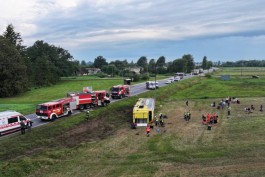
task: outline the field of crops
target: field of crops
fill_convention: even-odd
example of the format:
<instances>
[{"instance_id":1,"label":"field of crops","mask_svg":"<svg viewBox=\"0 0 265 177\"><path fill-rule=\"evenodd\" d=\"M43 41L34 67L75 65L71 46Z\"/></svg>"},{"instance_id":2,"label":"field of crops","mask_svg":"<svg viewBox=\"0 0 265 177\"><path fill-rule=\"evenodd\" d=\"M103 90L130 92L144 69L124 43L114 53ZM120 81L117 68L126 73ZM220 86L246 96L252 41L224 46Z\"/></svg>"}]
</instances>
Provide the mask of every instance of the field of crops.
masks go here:
<instances>
[{"instance_id":1,"label":"field of crops","mask_svg":"<svg viewBox=\"0 0 265 177\"><path fill-rule=\"evenodd\" d=\"M218 71L211 78L198 77L172 84L162 88L133 97L124 100L100 109L91 111L91 120L88 122L84 120L85 115L81 114L58 120L47 125L32 130L24 136L14 135L10 138L2 139L0 145L0 176L50 176L109 176L137 176L141 177L164 176L244 176L248 177L265 176L265 138L264 129L265 123L264 112L259 111L260 105L265 105L264 91L265 87L265 78L253 79L248 77L237 79L240 74L236 68L223 68L223 71ZM134 130L129 127L132 117L132 109L134 104L139 97L156 97L156 116L161 112L169 116L165 121L165 127L155 127L151 132L150 138L146 136L144 127ZM228 96L240 99L240 104L231 104L231 115L228 116L226 107L220 110L210 106L213 101L217 103ZM211 130L201 123L202 114L217 113L219 119L217 124ZM188 123L183 119L183 115L186 110L191 110L191 119ZM218 76L230 73L231 79L223 82ZM252 113L245 113L244 108L252 105L256 108ZM184 103L189 100L189 107ZM258 75L263 76L262 71Z\"/></svg>"}]
</instances>

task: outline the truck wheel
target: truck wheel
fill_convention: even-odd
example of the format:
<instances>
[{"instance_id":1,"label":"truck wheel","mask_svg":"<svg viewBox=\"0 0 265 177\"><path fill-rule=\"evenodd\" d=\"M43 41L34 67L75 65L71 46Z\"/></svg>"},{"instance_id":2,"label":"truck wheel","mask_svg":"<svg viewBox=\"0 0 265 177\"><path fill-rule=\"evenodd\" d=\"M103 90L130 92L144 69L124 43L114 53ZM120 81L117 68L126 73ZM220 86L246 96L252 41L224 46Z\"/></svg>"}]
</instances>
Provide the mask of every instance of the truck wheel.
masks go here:
<instances>
[{"instance_id":1,"label":"truck wheel","mask_svg":"<svg viewBox=\"0 0 265 177\"><path fill-rule=\"evenodd\" d=\"M68 115L69 117L72 113L72 111L68 111L67 117Z\"/></svg>"},{"instance_id":2,"label":"truck wheel","mask_svg":"<svg viewBox=\"0 0 265 177\"><path fill-rule=\"evenodd\" d=\"M84 109L84 105L79 105L79 109L82 110Z\"/></svg>"},{"instance_id":3,"label":"truck wheel","mask_svg":"<svg viewBox=\"0 0 265 177\"><path fill-rule=\"evenodd\" d=\"M2 134L0 131L0 136L1 138Z\"/></svg>"},{"instance_id":4,"label":"truck wheel","mask_svg":"<svg viewBox=\"0 0 265 177\"><path fill-rule=\"evenodd\" d=\"M57 119L56 115L53 115L52 117L52 121L56 120Z\"/></svg>"}]
</instances>

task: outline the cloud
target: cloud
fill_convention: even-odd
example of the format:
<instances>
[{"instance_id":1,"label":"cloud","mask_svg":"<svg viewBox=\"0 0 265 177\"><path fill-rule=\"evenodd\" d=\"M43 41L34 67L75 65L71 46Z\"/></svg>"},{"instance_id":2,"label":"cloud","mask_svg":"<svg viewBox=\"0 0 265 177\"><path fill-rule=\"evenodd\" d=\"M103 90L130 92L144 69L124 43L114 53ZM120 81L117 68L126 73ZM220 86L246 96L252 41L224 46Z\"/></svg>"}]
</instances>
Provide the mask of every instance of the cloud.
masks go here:
<instances>
[{"instance_id":1,"label":"cloud","mask_svg":"<svg viewBox=\"0 0 265 177\"><path fill-rule=\"evenodd\" d=\"M0 0L1 5L0 10L0 28L3 32L8 23L12 23L17 31L21 33L26 45L31 45L37 40L43 40L49 43L63 47L72 51L79 51L80 48L88 51L93 50L104 50L108 51L108 48L112 48L137 46L143 43L155 49L153 43L161 47L158 43L173 43L185 41L200 40L209 40L228 37L253 37L256 41L259 36L264 36L265 16L263 12L265 5L262 0L241 0L240 2L236 0L200 0L196 1L192 0L162 0L158 1L144 0L69 0L29 0L25 1L13 0L6 1ZM124 50L129 52L129 48Z\"/></svg>"}]
</instances>

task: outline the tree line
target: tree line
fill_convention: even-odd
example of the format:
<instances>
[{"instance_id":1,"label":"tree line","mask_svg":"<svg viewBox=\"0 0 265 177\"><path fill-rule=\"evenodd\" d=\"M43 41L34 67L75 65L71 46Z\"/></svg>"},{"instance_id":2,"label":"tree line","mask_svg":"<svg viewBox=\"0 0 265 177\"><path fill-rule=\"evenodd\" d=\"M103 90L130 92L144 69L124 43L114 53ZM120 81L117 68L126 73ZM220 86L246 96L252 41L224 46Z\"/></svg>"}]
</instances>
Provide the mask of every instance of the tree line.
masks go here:
<instances>
[{"instance_id":1,"label":"tree line","mask_svg":"<svg viewBox=\"0 0 265 177\"><path fill-rule=\"evenodd\" d=\"M29 89L33 86L38 87L47 86L55 83L60 80L60 77L66 76L70 76L78 70L79 64L71 55L68 51L60 47L57 47L44 42L45 41L37 41L31 46L27 47L22 45L23 41L20 33L15 32L14 28L12 24L7 26L7 27L3 34L4 35L0 35L0 97L6 97L15 95L25 91Z\"/></svg>"},{"instance_id":2,"label":"tree line","mask_svg":"<svg viewBox=\"0 0 265 177\"><path fill-rule=\"evenodd\" d=\"M100 68L102 72L101 75L112 75L110 76L118 75L126 77L132 77L136 80L140 78L147 79L149 74L165 74L179 72L186 72L188 73L198 66L195 66L193 55L188 54L172 61L166 62L166 58L162 56L157 59L152 59L148 60L145 56L140 57L135 64L132 60L130 63L126 60L117 60L109 62L102 56L95 57L94 62L88 62L75 60L71 54L65 49L47 43L41 40L37 40L32 46L23 46L23 40L20 33L16 32L13 25L9 24L6 29L0 37L0 97L6 97L15 95L26 91L33 87L39 87L48 86L57 83L61 77L66 77L88 72L88 68ZM202 66L205 70L213 64L205 57L203 59ZM140 68L141 76L137 75L130 70L136 67Z\"/></svg>"}]
</instances>

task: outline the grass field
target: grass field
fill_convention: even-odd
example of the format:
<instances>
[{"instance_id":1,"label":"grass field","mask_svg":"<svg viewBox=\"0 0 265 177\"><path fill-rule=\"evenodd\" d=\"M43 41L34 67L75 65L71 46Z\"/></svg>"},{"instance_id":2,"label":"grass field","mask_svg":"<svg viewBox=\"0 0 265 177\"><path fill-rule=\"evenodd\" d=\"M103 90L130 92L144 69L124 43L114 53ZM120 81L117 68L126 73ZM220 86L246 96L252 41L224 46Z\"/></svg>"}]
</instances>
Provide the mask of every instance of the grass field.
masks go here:
<instances>
[{"instance_id":1,"label":"grass field","mask_svg":"<svg viewBox=\"0 0 265 177\"><path fill-rule=\"evenodd\" d=\"M82 76L80 77L76 77L64 78L57 84L49 87L37 88L33 88L29 91L21 94L17 96L5 98L0 98L0 111L9 110L15 110L23 114L33 113L35 110L36 103L37 104L57 99L66 97L66 92L77 91L82 91L83 87L92 86L93 90L108 90L114 85L123 84L122 78L116 78L104 79L106 78L101 79L95 76ZM162 75L158 75L157 79L162 79L166 77ZM136 84L145 81L140 81L138 82L132 82L132 84ZM155 80L152 76L149 80Z\"/></svg>"},{"instance_id":2,"label":"grass field","mask_svg":"<svg viewBox=\"0 0 265 177\"><path fill-rule=\"evenodd\" d=\"M100 176L137 176L141 177L146 176L232 176L265 176L265 137L264 130L265 122L264 113L258 110L260 104L264 105L265 99L263 92L265 85L265 80L261 78L256 80L247 78L238 80L233 78L229 81L222 81L216 77L211 78L195 78L172 84L158 90L149 92L112 104L107 107L91 111L92 120L88 122L84 121L84 114L61 119L33 130L24 136L14 135L10 138L2 139L0 145L0 176L37 176ZM156 114L161 112L168 115L168 119L165 119L165 127L157 127L151 131L151 137L146 137L144 127L133 130L129 128L133 106L138 97L156 97ZM231 116L227 117L227 109L219 110L209 106L213 101L217 102L228 96L237 96L242 104L231 104ZM207 130L206 126L201 124L201 114L206 113L215 113L219 115L219 122L211 130ZM191 109L192 117L189 122L183 121L183 112ZM244 108L254 104L256 110L249 114L244 112ZM189 108L184 104L187 99L189 100Z\"/></svg>"}]
</instances>

